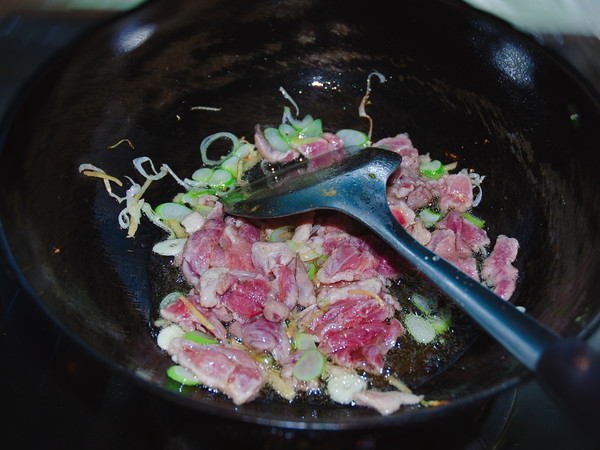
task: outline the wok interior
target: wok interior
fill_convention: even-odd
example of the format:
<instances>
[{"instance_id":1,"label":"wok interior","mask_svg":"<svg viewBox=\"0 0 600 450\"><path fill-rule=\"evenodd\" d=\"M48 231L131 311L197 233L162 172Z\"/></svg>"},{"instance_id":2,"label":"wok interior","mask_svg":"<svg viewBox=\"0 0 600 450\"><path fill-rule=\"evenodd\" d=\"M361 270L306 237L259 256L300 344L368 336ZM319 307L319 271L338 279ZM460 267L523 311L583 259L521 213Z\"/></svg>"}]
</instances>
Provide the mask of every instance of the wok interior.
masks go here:
<instances>
[{"instance_id":1,"label":"wok interior","mask_svg":"<svg viewBox=\"0 0 600 450\"><path fill-rule=\"evenodd\" d=\"M300 423L363 426L383 421L368 409L307 403L289 404L259 400L236 408L222 396L202 390L180 390L163 375L170 360L155 345L151 324L156 315L148 263L152 244L162 235L149 225L143 225L134 239L127 239L115 220L122 207L106 195L102 184L81 176L76 169L82 162L93 163L120 178L135 173L130 161L137 156L150 156L156 164L167 163L181 176L188 176L200 165L199 144L206 135L224 130L251 138L254 124L278 124L286 101L278 90L282 86L298 103L300 113L322 118L326 129L354 128L367 131L369 122L357 115L369 72L378 71L388 79L383 85L374 80L367 110L374 122L373 140L407 131L418 150L446 162L457 157L459 164L485 176L481 213L493 242L500 233L518 238L521 248L517 264L521 276L513 300L546 325L565 336L585 335L597 321L598 232L600 204L597 171L599 159L594 128L600 121L599 107L579 81L539 48L496 20L441 2L431 9L416 2L402 3L403 26L375 8L363 9L291 1L284 6L267 2L251 8L234 1L225 13L220 4L186 2L177 11L154 3L108 26L74 49L33 87L8 131L1 158L7 172L2 179L1 214L8 247L30 291L66 331L113 366L130 373L152 391L190 407L257 422L296 426ZM511 385L527 372L499 346L484 335L453 365L417 389L428 397L452 401L446 409L480 399ZM135 48L123 48L125 30L145 29L153 30L147 41ZM170 199L177 187L165 181L148 193L152 204ZM433 413L422 409L406 409L385 420L387 424L417 419ZM136 147L105 148L127 137ZM192 106L220 107L219 112L199 111Z\"/></svg>"}]
</instances>

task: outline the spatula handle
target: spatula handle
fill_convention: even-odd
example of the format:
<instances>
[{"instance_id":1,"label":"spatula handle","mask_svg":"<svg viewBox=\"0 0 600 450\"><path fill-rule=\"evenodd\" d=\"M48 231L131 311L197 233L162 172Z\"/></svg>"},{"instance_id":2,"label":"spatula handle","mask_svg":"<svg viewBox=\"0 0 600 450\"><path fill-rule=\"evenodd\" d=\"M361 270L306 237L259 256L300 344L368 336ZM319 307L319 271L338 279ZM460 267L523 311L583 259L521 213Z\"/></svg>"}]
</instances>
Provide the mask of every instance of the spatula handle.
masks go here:
<instances>
[{"instance_id":1,"label":"spatula handle","mask_svg":"<svg viewBox=\"0 0 600 450\"><path fill-rule=\"evenodd\" d=\"M391 213L366 214L358 207L355 212L355 217L367 225L441 289L487 332L523 364L536 374L544 388L564 406L568 408L586 423L598 418L600 409L600 355L584 343L573 339L565 340L529 316L495 294L490 290L420 244L410 236ZM380 211L388 211L387 205L380 205Z\"/></svg>"},{"instance_id":2,"label":"spatula handle","mask_svg":"<svg viewBox=\"0 0 600 450\"><path fill-rule=\"evenodd\" d=\"M548 346L543 353L535 369L536 376L542 387L561 404L567 407L585 421L584 425L596 427L596 433L600 434L600 403L600 355L578 339L563 339Z\"/></svg>"}]
</instances>

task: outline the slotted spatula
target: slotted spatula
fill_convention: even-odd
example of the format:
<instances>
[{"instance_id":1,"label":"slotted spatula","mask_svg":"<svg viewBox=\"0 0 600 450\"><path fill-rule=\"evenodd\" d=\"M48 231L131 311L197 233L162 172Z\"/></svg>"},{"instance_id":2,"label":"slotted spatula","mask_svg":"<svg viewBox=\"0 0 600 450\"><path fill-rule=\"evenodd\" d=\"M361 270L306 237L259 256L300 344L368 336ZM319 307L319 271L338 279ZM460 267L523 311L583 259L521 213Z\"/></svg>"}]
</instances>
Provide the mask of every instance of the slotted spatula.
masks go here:
<instances>
[{"instance_id":1,"label":"slotted spatula","mask_svg":"<svg viewBox=\"0 0 600 450\"><path fill-rule=\"evenodd\" d=\"M365 225L411 263L455 302L488 333L537 376L538 380L556 397L587 421L597 416L600 403L600 356L581 340L562 338L485 287L413 239L392 214L386 198L386 186L388 178L401 164L402 156L388 150L375 148L348 148L316 158L293 164L230 192L223 199L224 209L228 214L253 218L274 218L316 210L335 210L347 214Z\"/></svg>"}]
</instances>

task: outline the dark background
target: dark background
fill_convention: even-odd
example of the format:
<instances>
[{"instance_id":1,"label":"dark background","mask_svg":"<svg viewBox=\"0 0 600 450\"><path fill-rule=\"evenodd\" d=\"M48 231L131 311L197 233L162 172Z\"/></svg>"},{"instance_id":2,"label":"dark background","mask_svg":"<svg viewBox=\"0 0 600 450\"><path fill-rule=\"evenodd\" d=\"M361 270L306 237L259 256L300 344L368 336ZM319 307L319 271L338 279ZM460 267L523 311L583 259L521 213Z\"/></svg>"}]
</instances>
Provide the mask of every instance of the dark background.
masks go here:
<instances>
[{"instance_id":1,"label":"dark background","mask_svg":"<svg viewBox=\"0 0 600 450\"><path fill-rule=\"evenodd\" d=\"M206 418L207 423L195 430L190 422L173 416L181 413L109 372L67 340L38 307L19 289L4 261L0 261L0 384L5 416L0 421L0 447L5 448L145 448L215 448L214 439L255 448L273 448L286 447L315 448L315 439L332 449L340 446L314 436L288 431L250 428L244 425L223 425L215 418ZM6 1L0 4L0 120L10 120L10 104L37 70L65 45L75 39L84 39L86 34L122 10L141 2L97 2L92 10L89 1L85 9L66 8L59 2ZM489 420L466 432L471 434L469 449L594 449L599 444L584 432L531 380L519 388L502 395L492 406ZM553 33L537 34L539 41L560 53L600 90L600 41L594 36ZM378 448L381 442L379 431L346 437L346 444L359 448ZM596 332L590 341L594 347L600 348L600 333ZM212 420L219 431L210 432Z\"/></svg>"}]
</instances>

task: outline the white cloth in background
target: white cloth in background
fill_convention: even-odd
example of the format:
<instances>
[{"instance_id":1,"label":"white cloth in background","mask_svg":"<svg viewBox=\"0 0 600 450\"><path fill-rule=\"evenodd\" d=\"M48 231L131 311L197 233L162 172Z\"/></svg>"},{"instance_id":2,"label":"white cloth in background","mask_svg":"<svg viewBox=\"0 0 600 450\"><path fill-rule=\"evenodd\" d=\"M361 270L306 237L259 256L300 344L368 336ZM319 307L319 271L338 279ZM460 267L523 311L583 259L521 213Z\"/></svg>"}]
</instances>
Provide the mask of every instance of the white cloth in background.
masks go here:
<instances>
[{"instance_id":1,"label":"white cloth in background","mask_svg":"<svg viewBox=\"0 0 600 450\"><path fill-rule=\"evenodd\" d=\"M594 36L600 39L600 0L463 0L474 7L485 11L505 20L521 30L534 34L569 34Z\"/></svg>"}]
</instances>

